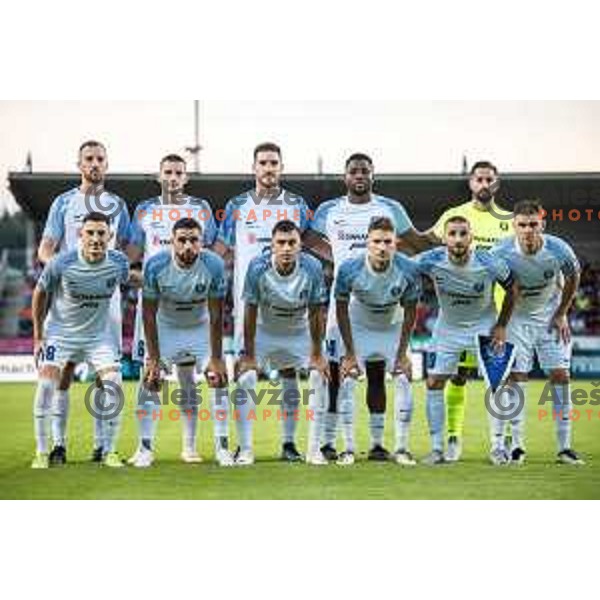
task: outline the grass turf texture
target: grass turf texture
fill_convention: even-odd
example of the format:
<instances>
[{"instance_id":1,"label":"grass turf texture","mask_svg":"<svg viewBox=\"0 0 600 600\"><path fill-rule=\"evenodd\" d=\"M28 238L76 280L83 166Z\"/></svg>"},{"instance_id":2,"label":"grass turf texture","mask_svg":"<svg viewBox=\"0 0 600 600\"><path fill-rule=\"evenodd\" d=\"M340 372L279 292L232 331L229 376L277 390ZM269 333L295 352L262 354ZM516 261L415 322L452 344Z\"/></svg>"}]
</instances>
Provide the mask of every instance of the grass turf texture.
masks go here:
<instances>
[{"instance_id":1,"label":"grass turf texture","mask_svg":"<svg viewBox=\"0 0 600 600\"><path fill-rule=\"evenodd\" d=\"M583 467L555 465L555 429L550 417L539 420L537 400L543 388L543 382L533 382L530 387L527 430L528 461L525 466L494 467L487 463L488 427L481 382L472 382L469 386L463 463L452 465L403 469L394 464L367 463L365 453L368 442L367 416L362 388L358 400L357 447L362 451L355 467L288 465L278 461L280 424L274 419L265 422L259 420L255 427L255 447L258 463L251 468L219 469L212 461L212 422L199 422L200 451L206 462L200 465L184 465L179 462L181 424L165 419L159 424L157 463L149 470L124 469L116 471L89 463L92 446L92 421L83 404L85 386L77 385L73 387L69 428L69 465L40 472L29 469L34 447L31 410L34 386L30 384L0 384L0 499L27 499L554 499L577 499L600 498L600 463L593 459L600 456L600 406L581 406L582 416L575 426L575 446L588 463ZM412 450L418 458L425 456L430 448L426 426L423 384L416 384L416 408L412 436ZM126 384L127 405L121 435L120 450L123 457L129 457L135 451L137 424L133 416L134 384ZM391 413L388 409L385 445L393 450L393 426ZM301 450L305 452L306 426L302 421L299 428ZM592 390L590 382L578 382L577 388ZM594 411L589 421L585 409Z\"/></svg>"}]
</instances>

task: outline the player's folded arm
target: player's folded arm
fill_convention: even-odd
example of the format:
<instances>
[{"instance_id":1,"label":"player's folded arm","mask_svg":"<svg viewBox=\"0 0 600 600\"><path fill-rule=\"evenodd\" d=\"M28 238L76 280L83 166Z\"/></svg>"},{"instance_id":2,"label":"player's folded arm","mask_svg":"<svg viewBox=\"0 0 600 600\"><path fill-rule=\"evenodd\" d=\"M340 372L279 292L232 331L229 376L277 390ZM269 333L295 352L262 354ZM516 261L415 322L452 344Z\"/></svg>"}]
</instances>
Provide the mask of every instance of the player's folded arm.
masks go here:
<instances>
[{"instance_id":1,"label":"player's folded arm","mask_svg":"<svg viewBox=\"0 0 600 600\"><path fill-rule=\"evenodd\" d=\"M326 237L313 229L306 229L302 236L303 250L321 261L326 268L329 265L333 265L333 260L332 249L330 244Z\"/></svg>"}]
</instances>

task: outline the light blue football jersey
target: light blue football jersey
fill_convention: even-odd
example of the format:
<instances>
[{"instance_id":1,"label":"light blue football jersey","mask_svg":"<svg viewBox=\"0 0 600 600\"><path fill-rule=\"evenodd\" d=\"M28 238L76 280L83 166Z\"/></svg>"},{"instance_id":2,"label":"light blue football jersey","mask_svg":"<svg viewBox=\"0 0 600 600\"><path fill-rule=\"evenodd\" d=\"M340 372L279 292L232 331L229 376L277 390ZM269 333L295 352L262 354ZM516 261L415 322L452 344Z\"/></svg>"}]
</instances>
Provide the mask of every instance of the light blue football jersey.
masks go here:
<instances>
[{"instance_id":1,"label":"light blue football jersey","mask_svg":"<svg viewBox=\"0 0 600 600\"><path fill-rule=\"evenodd\" d=\"M414 261L397 252L387 270L381 273L373 270L365 253L361 253L358 257L344 261L339 268L335 282L334 292L336 300L347 300L349 304L349 316L352 324L366 329L385 330L399 323L403 316L402 306L417 303L420 293L419 278Z\"/></svg>"},{"instance_id":2,"label":"light blue football jersey","mask_svg":"<svg viewBox=\"0 0 600 600\"><path fill-rule=\"evenodd\" d=\"M212 209L209 203L205 200L188 196L184 196L179 203L169 204L163 204L160 197L153 198L142 202L137 206L131 223L129 236L130 243L142 249L145 261L162 251L170 248L173 227L181 218L191 218L197 221L203 229L203 243L207 248L214 243L217 235L217 228Z\"/></svg>"},{"instance_id":3,"label":"light blue football jersey","mask_svg":"<svg viewBox=\"0 0 600 600\"><path fill-rule=\"evenodd\" d=\"M246 276L243 298L245 302L258 307L258 325L266 331L282 334L289 333L295 334L301 331L308 331L308 307L312 305L322 305L327 301L327 295L322 267L318 260L301 252L294 270L288 275L281 275L274 266L272 256L268 254L254 258L250 263Z\"/></svg>"},{"instance_id":4,"label":"light blue football jersey","mask_svg":"<svg viewBox=\"0 0 600 600\"><path fill-rule=\"evenodd\" d=\"M301 231L305 231L312 216L303 197L283 189L280 196L274 199L262 198L257 197L254 191L247 192L230 200L226 205L224 217L220 225L218 239L225 245L234 249L234 270L233 293L234 300L237 306L242 298L245 284L246 274L251 261L264 252L270 250L273 227L282 220L294 221Z\"/></svg>"},{"instance_id":5,"label":"light blue football jersey","mask_svg":"<svg viewBox=\"0 0 600 600\"><path fill-rule=\"evenodd\" d=\"M401 236L413 228L412 222L402 205L398 201L377 195L373 195L371 201L364 204L352 204L346 196L324 202L316 210L314 217L309 223L309 228L328 240L331 246L335 272L344 261L355 257L365 251L368 235L368 228L373 218L380 217L388 217L394 225L397 236Z\"/></svg>"},{"instance_id":6,"label":"light blue football jersey","mask_svg":"<svg viewBox=\"0 0 600 600\"><path fill-rule=\"evenodd\" d=\"M520 289L520 295L515 307L513 318L520 319L535 324L548 325L560 303L564 278L577 274L580 270L580 264L570 245L560 238L550 235L543 235L543 247L536 254L525 254L521 248L516 237L509 238L499 243L492 249L492 253L507 262Z\"/></svg>"},{"instance_id":7,"label":"light blue football jersey","mask_svg":"<svg viewBox=\"0 0 600 600\"><path fill-rule=\"evenodd\" d=\"M111 216L111 228L115 235L109 245L113 249L118 245L124 248L129 239L130 219L126 203L115 194L105 191L97 198L93 197L87 198L78 187L57 197L52 203L42 237L54 240L57 244L60 252L76 250L79 244L79 233L83 225L83 220L91 211L106 213Z\"/></svg>"},{"instance_id":8,"label":"light blue football jersey","mask_svg":"<svg viewBox=\"0 0 600 600\"><path fill-rule=\"evenodd\" d=\"M464 329L466 334L469 328L475 328L483 323L492 323L496 317L493 293L494 286L496 282L506 288L511 285L512 277L509 267L502 259L484 250L474 249L469 260L465 265L456 265L450 261L446 247L441 247L419 254L415 260L420 273L430 278L434 285L439 304L439 312L436 328Z\"/></svg>"},{"instance_id":9,"label":"light blue football jersey","mask_svg":"<svg viewBox=\"0 0 600 600\"><path fill-rule=\"evenodd\" d=\"M79 249L59 254L46 266L37 284L39 288L52 295L50 308L46 321L46 337L61 340L66 340L70 343L91 344L106 336L111 300L116 289L127 282L129 274L128 258L122 253L114 250L109 250L105 259L98 263L90 263L84 259Z\"/></svg>"},{"instance_id":10,"label":"light blue football jersey","mask_svg":"<svg viewBox=\"0 0 600 600\"><path fill-rule=\"evenodd\" d=\"M209 315L207 303L208 299L221 299L225 296L224 262L217 254L205 249L190 268L182 268L176 263L171 251L164 251L155 255L146 262L144 269L144 277L143 298L158 300L157 322L161 325L177 329L195 327L209 322Z\"/></svg>"}]
</instances>

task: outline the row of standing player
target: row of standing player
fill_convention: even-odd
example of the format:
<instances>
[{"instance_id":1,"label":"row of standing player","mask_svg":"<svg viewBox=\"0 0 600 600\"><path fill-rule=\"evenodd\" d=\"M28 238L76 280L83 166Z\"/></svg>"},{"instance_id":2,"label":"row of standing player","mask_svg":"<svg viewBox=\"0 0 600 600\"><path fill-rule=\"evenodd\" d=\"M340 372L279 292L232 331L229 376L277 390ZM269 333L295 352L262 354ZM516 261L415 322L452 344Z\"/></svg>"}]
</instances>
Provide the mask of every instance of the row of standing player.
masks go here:
<instances>
[{"instance_id":1,"label":"row of standing player","mask_svg":"<svg viewBox=\"0 0 600 600\"><path fill-rule=\"evenodd\" d=\"M322 205L312 220L302 199L280 189L280 178L282 170L281 151L274 144L264 144L256 149L254 156L256 183L255 193L243 194L230 202L216 242L214 221L204 219L204 240L220 254L233 262L237 348L242 348L244 313L243 303L245 274L251 261L271 243L272 228L286 208L302 232L304 243L327 262L333 263L336 269L346 259L364 250L368 225L373 217L385 216L391 219L399 247L407 253L417 253L441 241L439 227L425 234L417 232L399 203L372 194L373 162L364 155L354 155L347 161L345 178L349 194L345 197ZM106 150L100 143L86 143L80 150L81 188L59 197L52 207L40 249L40 258L46 262L56 250L75 246L84 208L81 201L88 188L102 184L107 167ZM157 219L153 208L169 208L158 198L139 206L130 228L126 227L126 213L120 213L116 228L122 243L128 241L130 259L148 258L170 243L172 223L162 216L169 213L165 209ZM66 394L70 382L72 362L62 370L59 382L55 363L43 365L34 408L37 424L41 423L42 408L51 406L54 443L51 462L59 463L66 461L65 434L68 401ZM369 382L367 394L371 413L370 427L372 440L370 458L387 460L388 454L382 445L385 408L385 363L377 355L365 365ZM184 161L176 156L168 156L161 163L161 182L167 189L169 200L167 204L177 209L187 208L201 215L211 210L206 203L184 196L183 191L187 178ZM335 458L332 441L336 434L335 407L340 344L334 309L328 320L328 348L332 362L328 371L330 410L327 416L323 453L326 459ZM497 172L491 165L481 163L474 168L470 182L474 197L472 203L482 214L492 212L481 210L493 200L492 190ZM97 418L95 459L115 466L121 463L113 452L114 444L103 431L106 424ZM184 445L182 458L188 462L200 460L195 451L195 419L184 420ZM285 460L297 460L301 457L294 444L293 424L285 420L283 454ZM151 452L152 437L142 425L140 448L132 462L143 466ZM239 465L253 462L248 433L244 433L242 424L239 437L242 444L237 457ZM216 433L218 460L224 464L231 463L222 425ZM177 371L182 387L190 389L194 371L183 363ZM38 425L38 456L46 456L47 445ZM340 395L340 409L348 405L349 392L345 388ZM296 384L291 375L283 378L284 388L293 390ZM340 461L348 462L353 450L347 449ZM314 435L311 456L323 456L314 452Z\"/></svg>"}]
</instances>

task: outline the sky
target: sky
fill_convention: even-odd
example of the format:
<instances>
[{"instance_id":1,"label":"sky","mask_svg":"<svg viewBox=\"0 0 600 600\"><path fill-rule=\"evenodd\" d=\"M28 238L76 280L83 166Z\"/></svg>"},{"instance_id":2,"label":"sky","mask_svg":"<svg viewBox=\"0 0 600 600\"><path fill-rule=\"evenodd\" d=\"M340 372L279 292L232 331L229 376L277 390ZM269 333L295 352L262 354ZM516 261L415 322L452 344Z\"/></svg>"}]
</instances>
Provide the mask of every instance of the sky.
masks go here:
<instances>
[{"instance_id":1,"label":"sky","mask_svg":"<svg viewBox=\"0 0 600 600\"><path fill-rule=\"evenodd\" d=\"M356 151L366 152L374 158L376 171L382 173L460 173L463 154L470 163L482 159L493 160L503 172L549 171L600 171L600 101L257 101L201 101L201 171L216 173L242 173L250 171L253 147L261 141L274 141L282 145L285 168L288 172L303 173L317 172L318 159L322 158L325 173L339 173L347 155ZM0 101L0 169L6 182L0 189L0 208L14 210L14 202L7 188L6 176L10 170L23 170L29 150L32 155L34 172L75 171L77 149L83 140L92 138L104 141L108 146L110 171L115 172L155 172L161 156L170 152L185 153L185 148L193 144L193 105L191 101Z\"/></svg>"}]
</instances>

